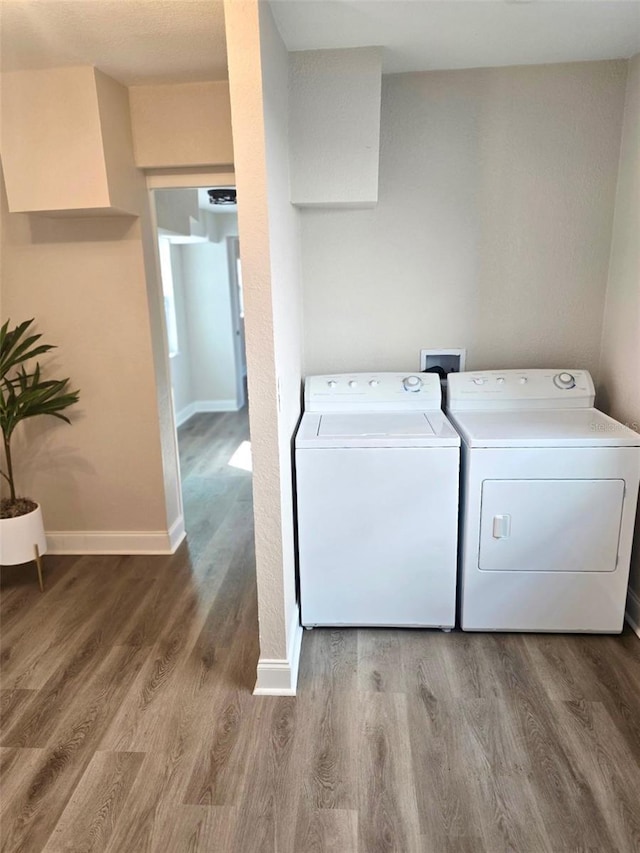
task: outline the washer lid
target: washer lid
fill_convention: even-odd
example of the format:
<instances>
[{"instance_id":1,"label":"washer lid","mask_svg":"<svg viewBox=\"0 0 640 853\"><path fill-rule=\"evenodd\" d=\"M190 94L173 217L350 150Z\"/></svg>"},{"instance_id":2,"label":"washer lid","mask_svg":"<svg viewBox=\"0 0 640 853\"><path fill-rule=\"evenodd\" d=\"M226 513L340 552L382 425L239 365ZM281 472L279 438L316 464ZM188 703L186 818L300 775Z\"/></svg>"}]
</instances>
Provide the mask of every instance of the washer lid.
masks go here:
<instances>
[{"instance_id":1,"label":"washer lid","mask_svg":"<svg viewBox=\"0 0 640 853\"><path fill-rule=\"evenodd\" d=\"M468 447L567 447L640 446L640 433L618 422L596 409L584 409L515 411L481 411L448 413Z\"/></svg>"},{"instance_id":2,"label":"washer lid","mask_svg":"<svg viewBox=\"0 0 640 853\"><path fill-rule=\"evenodd\" d=\"M318 432L318 437L339 437L348 436L355 437L434 436L435 432L424 413L409 413L399 416L393 413L380 414L373 418L368 414L348 414L331 414L323 415L320 421Z\"/></svg>"},{"instance_id":3,"label":"washer lid","mask_svg":"<svg viewBox=\"0 0 640 853\"><path fill-rule=\"evenodd\" d=\"M332 448L341 447L424 447L459 446L460 438L441 411L430 412L380 413L334 413L326 414L306 413L303 417L296 440L296 447Z\"/></svg>"}]
</instances>

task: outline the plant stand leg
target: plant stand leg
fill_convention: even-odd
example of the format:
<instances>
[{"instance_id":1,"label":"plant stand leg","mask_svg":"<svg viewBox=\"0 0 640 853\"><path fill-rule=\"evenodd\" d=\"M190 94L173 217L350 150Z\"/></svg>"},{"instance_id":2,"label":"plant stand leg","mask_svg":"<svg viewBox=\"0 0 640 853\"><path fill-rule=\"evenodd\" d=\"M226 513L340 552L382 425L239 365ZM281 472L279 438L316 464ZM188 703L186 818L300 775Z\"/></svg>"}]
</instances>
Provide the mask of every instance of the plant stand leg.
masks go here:
<instances>
[{"instance_id":1,"label":"plant stand leg","mask_svg":"<svg viewBox=\"0 0 640 853\"><path fill-rule=\"evenodd\" d=\"M44 593L44 587L42 571L42 559L40 555L38 546L36 543L34 546L35 555L35 559L37 567L40 591Z\"/></svg>"}]
</instances>

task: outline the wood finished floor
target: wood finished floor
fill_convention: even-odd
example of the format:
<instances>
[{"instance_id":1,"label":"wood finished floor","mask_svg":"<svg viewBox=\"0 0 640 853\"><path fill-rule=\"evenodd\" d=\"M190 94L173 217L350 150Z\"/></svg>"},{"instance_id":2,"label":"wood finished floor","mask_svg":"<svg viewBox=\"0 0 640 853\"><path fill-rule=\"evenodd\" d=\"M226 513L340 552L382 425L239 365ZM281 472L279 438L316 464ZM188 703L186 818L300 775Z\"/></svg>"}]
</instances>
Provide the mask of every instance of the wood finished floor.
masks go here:
<instances>
[{"instance_id":1,"label":"wood finished floor","mask_svg":"<svg viewBox=\"0 0 640 853\"><path fill-rule=\"evenodd\" d=\"M621 637L469 634L402 630L315 630L304 635L298 698L252 697L258 649L249 474L226 464L247 433L245 415L198 415L179 433L189 539L172 557L46 557L46 592L41 596L32 567L4 569L2 579L2 851L216 853L503 853L638 853L640 849L640 640L628 630Z\"/></svg>"}]
</instances>

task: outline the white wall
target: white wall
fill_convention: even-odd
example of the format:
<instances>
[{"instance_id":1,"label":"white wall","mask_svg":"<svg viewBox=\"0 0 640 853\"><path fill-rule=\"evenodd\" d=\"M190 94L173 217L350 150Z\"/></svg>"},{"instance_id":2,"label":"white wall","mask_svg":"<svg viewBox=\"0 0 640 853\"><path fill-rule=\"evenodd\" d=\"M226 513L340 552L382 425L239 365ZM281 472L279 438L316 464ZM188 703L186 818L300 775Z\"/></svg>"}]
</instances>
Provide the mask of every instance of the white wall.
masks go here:
<instances>
[{"instance_id":1,"label":"white wall","mask_svg":"<svg viewBox=\"0 0 640 853\"><path fill-rule=\"evenodd\" d=\"M260 3L260 22L268 213L269 217L271 280L276 373L279 409L278 426L282 553L282 590L288 654L300 625L296 600L294 525L293 438L301 414L302 352L303 346L302 323L302 291L300 279L300 248L299 211L289 203L289 109L288 96L289 56L278 32L268 4ZM243 238L241 253L243 257L245 243Z\"/></svg>"},{"instance_id":2,"label":"white wall","mask_svg":"<svg viewBox=\"0 0 640 853\"><path fill-rule=\"evenodd\" d=\"M598 404L615 417L640 432L640 53L630 61L627 86L611 254L603 330ZM637 526L630 586L636 595L628 601L636 622L640 626L640 518Z\"/></svg>"},{"instance_id":3,"label":"white wall","mask_svg":"<svg viewBox=\"0 0 640 853\"><path fill-rule=\"evenodd\" d=\"M199 213L198 202L198 189L184 189L176 190L168 189L166 190L157 190L153 193L155 205L156 217L158 228L177 234L191 235L192 218L197 218Z\"/></svg>"},{"instance_id":4,"label":"white wall","mask_svg":"<svg viewBox=\"0 0 640 853\"><path fill-rule=\"evenodd\" d=\"M252 449L257 581L260 628L260 655L257 690L293 691L300 645L300 630L296 603L293 528L292 437L300 412L301 352L301 313L298 266L298 212L289 204L288 169L288 55L276 29L269 6L256 0L224 0L234 143L234 161L239 202L239 225L243 268Z\"/></svg>"},{"instance_id":5,"label":"white wall","mask_svg":"<svg viewBox=\"0 0 640 853\"><path fill-rule=\"evenodd\" d=\"M597 372L627 67L623 61L393 75L383 78L379 204L374 210L306 210L301 211L306 373L362 369L416 369L421 347L466 346L468 368L563 365L584 367Z\"/></svg>"},{"instance_id":6,"label":"white wall","mask_svg":"<svg viewBox=\"0 0 640 853\"><path fill-rule=\"evenodd\" d=\"M213 211L198 208L198 189L167 189L155 191L154 195L160 244L165 239L169 239L178 342L178 352L169 358L176 424L180 426L199 411L237 411L244 403L244 393L239 384L242 380L242 358L237 365L234 307L232 303L230 265L227 237L238 235L237 211ZM162 232L169 232L169 237L163 236Z\"/></svg>"},{"instance_id":7,"label":"white wall","mask_svg":"<svg viewBox=\"0 0 640 853\"><path fill-rule=\"evenodd\" d=\"M191 361L189 345L189 332L185 300L185 291L181 255L179 244L170 244L171 262L179 352L170 358L171 381L176 419L179 425L182 419L180 415L184 412L186 417L196 399L192 386Z\"/></svg>"},{"instance_id":8,"label":"white wall","mask_svg":"<svg viewBox=\"0 0 640 853\"><path fill-rule=\"evenodd\" d=\"M201 220L205 221L206 230L210 240L214 242L219 242L230 236L238 236L238 221L237 212L233 211L229 212L220 212L200 211Z\"/></svg>"},{"instance_id":9,"label":"white wall","mask_svg":"<svg viewBox=\"0 0 640 853\"><path fill-rule=\"evenodd\" d=\"M179 249L181 264L184 306L187 326L180 347L188 348L190 364L191 396L196 405L209 404L211 409L228 410L237 408L236 385L235 347L226 240L217 243L207 242L180 245Z\"/></svg>"}]
</instances>

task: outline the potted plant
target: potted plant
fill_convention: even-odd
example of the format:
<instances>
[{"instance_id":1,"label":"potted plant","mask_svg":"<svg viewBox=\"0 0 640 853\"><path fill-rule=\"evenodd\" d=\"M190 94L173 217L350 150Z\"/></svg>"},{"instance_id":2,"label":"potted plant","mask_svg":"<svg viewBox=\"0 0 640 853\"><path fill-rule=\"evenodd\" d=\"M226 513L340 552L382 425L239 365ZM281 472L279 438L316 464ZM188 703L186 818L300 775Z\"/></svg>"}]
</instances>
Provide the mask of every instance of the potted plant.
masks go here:
<instances>
[{"instance_id":1,"label":"potted plant","mask_svg":"<svg viewBox=\"0 0 640 853\"><path fill-rule=\"evenodd\" d=\"M36 559L41 591L43 587L40 557L47 550L41 509L35 500L17 495L12 456L12 438L17 425L26 419L42 415L50 415L70 423L69 419L61 412L78 401L79 391L67 391L69 380L43 379L39 363L30 371L24 366L27 362L55 348L51 345L39 343L42 335L29 333L33 319L22 322L10 330L8 321L0 328L0 429L2 433L6 470L0 469L0 475L8 485L9 496L0 499L0 565L15 565Z\"/></svg>"}]
</instances>

